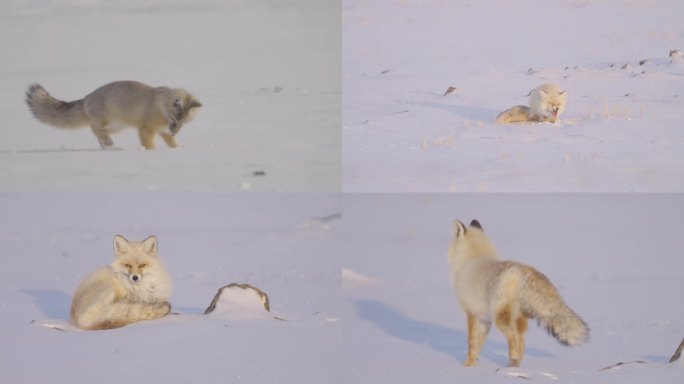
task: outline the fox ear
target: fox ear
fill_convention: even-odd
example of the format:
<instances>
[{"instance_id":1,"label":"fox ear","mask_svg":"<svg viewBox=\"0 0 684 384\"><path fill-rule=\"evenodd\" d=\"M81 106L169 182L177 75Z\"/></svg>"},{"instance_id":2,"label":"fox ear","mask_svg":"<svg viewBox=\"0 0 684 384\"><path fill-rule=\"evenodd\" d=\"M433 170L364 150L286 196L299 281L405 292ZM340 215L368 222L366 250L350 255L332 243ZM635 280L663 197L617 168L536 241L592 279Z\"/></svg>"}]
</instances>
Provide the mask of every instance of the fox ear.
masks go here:
<instances>
[{"instance_id":1,"label":"fox ear","mask_svg":"<svg viewBox=\"0 0 684 384\"><path fill-rule=\"evenodd\" d=\"M559 95L563 95L567 92L564 90L560 92Z\"/></svg>"},{"instance_id":2,"label":"fox ear","mask_svg":"<svg viewBox=\"0 0 684 384\"><path fill-rule=\"evenodd\" d=\"M129 248L129 242L123 236L119 235L115 235L113 241L115 253L116 256L123 254L127 252Z\"/></svg>"},{"instance_id":3,"label":"fox ear","mask_svg":"<svg viewBox=\"0 0 684 384\"><path fill-rule=\"evenodd\" d=\"M141 246L143 250L146 254L151 255L153 256L157 254L157 240L155 236L149 236L144 240L142 241Z\"/></svg>"},{"instance_id":4,"label":"fox ear","mask_svg":"<svg viewBox=\"0 0 684 384\"><path fill-rule=\"evenodd\" d=\"M198 100L194 99L193 99L190 104L189 107L190 109L200 107L202 107L202 105Z\"/></svg>"},{"instance_id":5,"label":"fox ear","mask_svg":"<svg viewBox=\"0 0 684 384\"><path fill-rule=\"evenodd\" d=\"M539 92L540 97L544 100L548 98L548 94L542 89L540 89Z\"/></svg>"},{"instance_id":6,"label":"fox ear","mask_svg":"<svg viewBox=\"0 0 684 384\"><path fill-rule=\"evenodd\" d=\"M469 226L475 228L476 228L482 231L483 230L481 224L476 220L472 220Z\"/></svg>"},{"instance_id":7,"label":"fox ear","mask_svg":"<svg viewBox=\"0 0 684 384\"><path fill-rule=\"evenodd\" d=\"M457 239L461 237L466 234L467 230L465 226L462 222L458 220L454 220L454 225L453 232L454 230L453 237Z\"/></svg>"}]
</instances>

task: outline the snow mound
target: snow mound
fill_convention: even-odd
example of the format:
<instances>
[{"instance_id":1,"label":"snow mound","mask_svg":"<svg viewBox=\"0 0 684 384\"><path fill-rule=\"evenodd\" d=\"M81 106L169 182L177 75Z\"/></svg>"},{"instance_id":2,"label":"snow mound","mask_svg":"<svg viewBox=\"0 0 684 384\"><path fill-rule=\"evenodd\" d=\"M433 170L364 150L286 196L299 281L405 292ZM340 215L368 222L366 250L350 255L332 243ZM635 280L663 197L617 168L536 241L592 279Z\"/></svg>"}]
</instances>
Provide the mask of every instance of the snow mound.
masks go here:
<instances>
[{"instance_id":1,"label":"snow mound","mask_svg":"<svg viewBox=\"0 0 684 384\"><path fill-rule=\"evenodd\" d=\"M267 319L273 318L270 312L270 305L268 295L261 290L248 284L242 284L232 283L219 289L216 295L209 306L205 311L205 315L219 316L225 318L236 320Z\"/></svg>"}]
</instances>

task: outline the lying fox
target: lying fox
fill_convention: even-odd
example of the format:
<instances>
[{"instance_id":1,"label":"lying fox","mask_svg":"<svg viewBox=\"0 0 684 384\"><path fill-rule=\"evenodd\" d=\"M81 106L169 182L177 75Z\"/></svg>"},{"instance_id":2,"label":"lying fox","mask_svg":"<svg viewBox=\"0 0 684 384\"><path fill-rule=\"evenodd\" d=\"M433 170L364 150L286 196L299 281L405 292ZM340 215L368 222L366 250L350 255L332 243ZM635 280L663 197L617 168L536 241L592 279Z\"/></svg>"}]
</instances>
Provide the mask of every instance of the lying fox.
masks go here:
<instances>
[{"instance_id":1,"label":"lying fox","mask_svg":"<svg viewBox=\"0 0 684 384\"><path fill-rule=\"evenodd\" d=\"M58 128L73 129L89 126L97 138L101 148L105 149L113 147L113 142L109 135L118 132L127 127L137 128L141 143L145 149L155 149L154 137L157 133L163 138L169 147L177 147L175 136L184 124L189 122L202 104L188 92L182 89L173 89L165 87L152 87L135 81L118 81L102 86L80 100L66 102L53 98L40 84L31 84L26 93L26 101L31 112L40 121Z\"/></svg>"},{"instance_id":2,"label":"lying fox","mask_svg":"<svg viewBox=\"0 0 684 384\"><path fill-rule=\"evenodd\" d=\"M141 242L130 242L118 234L114 239L115 259L110 265L96 270L86 277L73 294L70 316L72 325L85 330L98 330L118 328L135 322L163 317L170 312L171 306L168 301L171 293L171 280L157 253L157 240L153 235Z\"/></svg>"},{"instance_id":3,"label":"lying fox","mask_svg":"<svg viewBox=\"0 0 684 384\"><path fill-rule=\"evenodd\" d=\"M586 323L571 309L565 304L558 292L547 277L532 267L513 261L500 261L494 248L483 231L479 221L473 220L468 227L456 219L454 223L453 238L449 248L448 257L453 284L462 308L467 317L468 347L466 366L474 366L478 360L480 351L490 327L492 319L507 340L509 351L509 366L518 367L524 355L525 345L524 334L527 328L527 320L532 317L563 345L577 346L587 342L589 338L589 329Z\"/></svg>"},{"instance_id":4,"label":"lying fox","mask_svg":"<svg viewBox=\"0 0 684 384\"><path fill-rule=\"evenodd\" d=\"M549 83L550 84L544 84L533 90L527 95L530 96L529 102L529 106L515 106L504 111L497 116L496 122L502 124L524 122L546 122L555 123L561 114L565 111L566 103L566 91L561 89L558 85Z\"/></svg>"}]
</instances>

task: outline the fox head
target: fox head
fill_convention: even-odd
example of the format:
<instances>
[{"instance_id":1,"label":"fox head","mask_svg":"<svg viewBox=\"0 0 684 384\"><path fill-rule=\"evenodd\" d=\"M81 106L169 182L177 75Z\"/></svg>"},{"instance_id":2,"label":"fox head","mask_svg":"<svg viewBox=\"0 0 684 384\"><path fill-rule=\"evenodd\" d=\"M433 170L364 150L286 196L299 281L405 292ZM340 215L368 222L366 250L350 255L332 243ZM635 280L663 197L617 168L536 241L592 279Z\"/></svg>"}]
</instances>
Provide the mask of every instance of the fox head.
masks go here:
<instances>
[{"instance_id":1,"label":"fox head","mask_svg":"<svg viewBox=\"0 0 684 384\"><path fill-rule=\"evenodd\" d=\"M453 262L459 263L476 257L497 258L497 252L486 236L479 221L473 219L467 228L460 220L455 220L453 226L453 234L452 241L449 248L449 259Z\"/></svg>"},{"instance_id":2,"label":"fox head","mask_svg":"<svg viewBox=\"0 0 684 384\"><path fill-rule=\"evenodd\" d=\"M530 107L537 106L535 112L546 118L551 118L556 119L565 111L566 99L566 91L561 89L557 84L545 84L535 89L530 92Z\"/></svg>"},{"instance_id":3,"label":"fox head","mask_svg":"<svg viewBox=\"0 0 684 384\"><path fill-rule=\"evenodd\" d=\"M114 243L115 259L111 266L114 271L127 277L128 281L133 284L139 284L145 277L147 271L154 271L158 266L159 262L157 254L157 240L153 235L140 242L130 242L120 235L114 236Z\"/></svg>"},{"instance_id":4,"label":"fox head","mask_svg":"<svg viewBox=\"0 0 684 384\"><path fill-rule=\"evenodd\" d=\"M195 97L188 92L182 89L174 89L171 92L167 100L166 109L170 122L169 127L170 134L174 135L178 133L183 125L193 119L199 109L202 105Z\"/></svg>"}]
</instances>

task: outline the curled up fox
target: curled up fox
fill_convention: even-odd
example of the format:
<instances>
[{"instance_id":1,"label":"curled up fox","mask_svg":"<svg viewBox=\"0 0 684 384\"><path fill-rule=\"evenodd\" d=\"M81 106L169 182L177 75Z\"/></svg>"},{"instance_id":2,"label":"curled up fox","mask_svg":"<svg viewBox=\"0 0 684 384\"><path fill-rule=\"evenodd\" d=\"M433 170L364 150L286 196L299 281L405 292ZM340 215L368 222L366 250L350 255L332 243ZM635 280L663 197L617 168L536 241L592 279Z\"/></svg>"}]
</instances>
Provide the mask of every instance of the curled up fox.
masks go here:
<instances>
[{"instance_id":1,"label":"curled up fox","mask_svg":"<svg viewBox=\"0 0 684 384\"><path fill-rule=\"evenodd\" d=\"M193 118L198 108L203 106L194 96L184 89L163 87L153 87L134 81L117 81L100 87L80 100L66 102L54 98L39 84L31 84L26 93L26 101L32 114L42 122L58 128L73 129L89 126L103 149L112 148L113 144L110 134L116 133L127 127L132 127L138 130L140 140L145 149L155 149L154 136L159 134L170 148L178 147L175 136L180 130L182 126Z\"/></svg>"},{"instance_id":2,"label":"curled up fox","mask_svg":"<svg viewBox=\"0 0 684 384\"><path fill-rule=\"evenodd\" d=\"M557 290L546 276L532 267L513 261L500 261L494 247L488 239L478 221L473 220L468 227L456 219L454 223L452 242L449 247L448 256L452 281L460 304L467 317L468 348L465 366L475 366L492 321L507 339L509 360L508 366L519 366L524 354L525 346L524 334L527 329L528 319L533 318L564 346L579 346L589 341L589 329L586 323L571 309L565 304Z\"/></svg>"},{"instance_id":3,"label":"curled up fox","mask_svg":"<svg viewBox=\"0 0 684 384\"><path fill-rule=\"evenodd\" d=\"M115 259L110 265L99 269L88 275L78 287L73 295L70 314L71 323L76 327L87 330L98 330L118 328L138 321L155 319L167 315L171 309L169 301L171 290L171 280L157 253L157 240L153 235L141 242L130 242L118 234L114 239Z\"/></svg>"}]
</instances>

